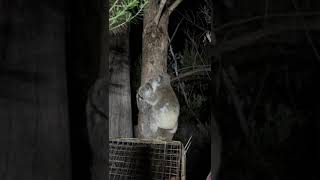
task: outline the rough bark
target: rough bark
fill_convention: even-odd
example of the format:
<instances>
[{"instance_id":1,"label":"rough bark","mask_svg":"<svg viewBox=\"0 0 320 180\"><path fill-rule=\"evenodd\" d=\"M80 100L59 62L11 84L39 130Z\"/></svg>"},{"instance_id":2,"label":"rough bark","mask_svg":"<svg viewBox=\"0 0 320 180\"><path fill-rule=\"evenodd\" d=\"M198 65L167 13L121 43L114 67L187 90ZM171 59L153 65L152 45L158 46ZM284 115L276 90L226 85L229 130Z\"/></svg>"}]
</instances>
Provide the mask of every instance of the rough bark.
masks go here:
<instances>
[{"instance_id":1,"label":"rough bark","mask_svg":"<svg viewBox=\"0 0 320 180\"><path fill-rule=\"evenodd\" d=\"M109 138L124 137L133 137L132 126L132 118L131 101L130 78L130 71L129 48L129 31L127 27L123 32L123 33L111 36L110 44L109 61L110 84L109 89Z\"/></svg>"},{"instance_id":2,"label":"rough bark","mask_svg":"<svg viewBox=\"0 0 320 180\"><path fill-rule=\"evenodd\" d=\"M0 135L0 180L15 180L19 179L28 180L42 180L46 179L57 180L71 180L71 174L70 152L69 141L69 129L67 101L65 54L65 20L61 0L55 3L61 7L55 7L48 1L28 2L5 1L9 4L0 4L0 26L6 28L6 32L0 31L0 38L1 49L0 59Z\"/></svg>"},{"instance_id":3,"label":"rough bark","mask_svg":"<svg viewBox=\"0 0 320 180\"><path fill-rule=\"evenodd\" d=\"M168 30L169 16L168 12L162 16L158 24L154 20L156 15L159 10L159 8L156 1L151 0L145 10L144 19L143 41L142 56L142 61L141 84L143 84L150 79L155 77L162 72L167 72L167 58L169 41Z\"/></svg>"},{"instance_id":4,"label":"rough bark","mask_svg":"<svg viewBox=\"0 0 320 180\"><path fill-rule=\"evenodd\" d=\"M106 72L100 72L101 76L98 78L89 92L88 97L87 110L89 134L94 133L94 128L98 128L98 126L102 126L104 128L109 128L109 138L124 137L132 137L131 103L130 78L129 46L128 39L129 41L128 30L120 35L114 36L110 36L109 63L109 69L108 76ZM101 59L101 65L105 63L105 59Z\"/></svg>"},{"instance_id":5,"label":"rough bark","mask_svg":"<svg viewBox=\"0 0 320 180\"><path fill-rule=\"evenodd\" d=\"M175 8L182 0L177 0L170 4L165 0L161 0L160 2L151 0L145 9L144 13L143 36L142 58L141 77L141 87L151 79L156 78L161 74L167 72L167 59L169 43L168 27L170 15ZM142 132L142 127L147 127L143 124L149 124L151 115L140 110L138 118L138 126L136 130L137 137L142 138L146 138ZM160 128L158 133L167 136L170 140L173 135L167 132L163 132Z\"/></svg>"}]
</instances>

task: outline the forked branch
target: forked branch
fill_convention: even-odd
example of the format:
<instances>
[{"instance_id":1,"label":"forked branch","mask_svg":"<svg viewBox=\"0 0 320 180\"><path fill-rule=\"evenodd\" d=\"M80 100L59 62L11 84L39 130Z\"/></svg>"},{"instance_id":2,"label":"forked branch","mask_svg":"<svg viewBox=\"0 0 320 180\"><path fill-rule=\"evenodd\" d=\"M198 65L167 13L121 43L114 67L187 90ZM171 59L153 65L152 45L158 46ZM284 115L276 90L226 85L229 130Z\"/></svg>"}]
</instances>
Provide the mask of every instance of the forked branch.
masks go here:
<instances>
[{"instance_id":1,"label":"forked branch","mask_svg":"<svg viewBox=\"0 0 320 180\"><path fill-rule=\"evenodd\" d=\"M168 0L161 0L160 2L159 9L154 19L155 24L157 24L158 25L162 12L165 5L167 1Z\"/></svg>"}]
</instances>

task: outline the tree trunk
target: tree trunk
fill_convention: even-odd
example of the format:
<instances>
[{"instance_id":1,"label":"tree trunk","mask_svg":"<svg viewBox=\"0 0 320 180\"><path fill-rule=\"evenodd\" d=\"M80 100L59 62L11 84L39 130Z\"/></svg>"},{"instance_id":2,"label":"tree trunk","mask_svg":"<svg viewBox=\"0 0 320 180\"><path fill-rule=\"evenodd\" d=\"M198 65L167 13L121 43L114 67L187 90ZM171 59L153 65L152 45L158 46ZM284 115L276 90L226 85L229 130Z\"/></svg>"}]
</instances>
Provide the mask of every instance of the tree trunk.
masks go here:
<instances>
[{"instance_id":1,"label":"tree trunk","mask_svg":"<svg viewBox=\"0 0 320 180\"><path fill-rule=\"evenodd\" d=\"M145 9L144 14L143 35L142 56L141 79L141 87L151 79L155 78L159 75L167 72L167 59L169 43L168 27L170 14L177 6L182 0L177 0L170 4L165 0L161 0L160 4L158 1L151 0ZM150 115L140 110L138 118L138 126L136 134L140 138L146 138L146 136L142 133L142 129L149 128L150 125L145 126L145 124L150 124Z\"/></svg>"},{"instance_id":2,"label":"tree trunk","mask_svg":"<svg viewBox=\"0 0 320 180\"><path fill-rule=\"evenodd\" d=\"M69 142L68 101L66 83L65 50L65 19L63 11L63 2L59 1L55 2L56 8L48 1L29 2L25 1L5 1L9 4L0 3L0 26L5 28L8 31L0 31L0 42L1 46L0 55L0 142L1 146L0 151L0 180L42 180L46 179L55 180L71 180L71 174L70 151Z\"/></svg>"},{"instance_id":3,"label":"tree trunk","mask_svg":"<svg viewBox=\"0 0 320 180\"><path fill-rule=\"evenodd\" d=\"M94 84L88 95L87 114L89 133L90 138L94 141L92 138L96 138L90 134L94 134L95 128L105 128L109 127L109 134L109 138L124 137L132 137L131 101L130 82L130 73L129 50L129 31L127 30L119 36L112 35L111 37L109 53L109 72L106 72L104 68L101 68L100 76ZM105 59L101 59L101 65L105 64ZM104 129L101 133L105 133L108 129ZM106 136L105 134L101 134L101 136Z\"/></svg>"},{"instance_id":4,"label":"tree trunk","mask_svg":"<svg viewBox=\"0 0 320 180\"><path fill-rule=\"evenodd\" d=\"M168 32L169 14L163 14L158 23L154 21L156 15L159 10L159 6L156 1L151 0L145 9L143 31L143 38L142 57L142 61L141 84L143 84L150 79L155 77L162 72L167 72L167 59L169 40Z\"/></svg>"},{"instance_id":5,"label":"tree trunk","mask_svg":"<svg viewBox=\"0 0 320 180\"><path fill-rule=\"evenodd\" d=\"M124 137L133 137L132 126L132 118L131 101L130 78L130 71L129 48L129 32L128 27L123 33L116 35L111 36L109 52L109 69L110 76L109 97L109 138Z\"/></svg>"}]
</instances>

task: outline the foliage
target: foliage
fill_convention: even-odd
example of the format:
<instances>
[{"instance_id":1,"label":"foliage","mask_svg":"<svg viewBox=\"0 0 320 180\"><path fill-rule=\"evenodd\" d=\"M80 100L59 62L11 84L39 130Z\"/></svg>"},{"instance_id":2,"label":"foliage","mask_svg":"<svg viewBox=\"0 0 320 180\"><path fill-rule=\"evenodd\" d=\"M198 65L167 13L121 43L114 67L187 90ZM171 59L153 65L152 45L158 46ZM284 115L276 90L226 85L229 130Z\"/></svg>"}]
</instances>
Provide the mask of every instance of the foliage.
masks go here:
<instances>
[{"instance_id":1,"label":"foliage","mask_svg":"<svg viewBox=\"0 0 320 180\"><path fill-rule=\"evenodd\" d=\"M120 31L123 28L130 22L132 22L142 14L144 8L147 4L147 0L138 1L140 0L110 0L109 19L109 28L110 32L116 33Z\"/></svg>"}]
</instances>

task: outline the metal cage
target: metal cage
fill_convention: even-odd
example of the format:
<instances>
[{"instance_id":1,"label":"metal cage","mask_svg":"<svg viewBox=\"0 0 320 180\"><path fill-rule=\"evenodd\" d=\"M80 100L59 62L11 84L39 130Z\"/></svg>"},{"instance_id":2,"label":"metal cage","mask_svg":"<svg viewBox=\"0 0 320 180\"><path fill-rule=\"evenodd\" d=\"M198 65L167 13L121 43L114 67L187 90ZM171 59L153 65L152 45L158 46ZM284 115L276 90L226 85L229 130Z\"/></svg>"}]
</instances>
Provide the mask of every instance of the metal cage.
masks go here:
<instances>
[{"instance_id":1,"label":"metal cage","mask_svg":"<svg viewBox=\"0 0 320 180\"><path fill-rule=\"evenodd\" d=\"M109 139L109 180L179 180L185 180L185 157L184 148L182 143L178 141L145 140L133 138L119 138L115 139Z\"/></svg>"}]
</instances>

